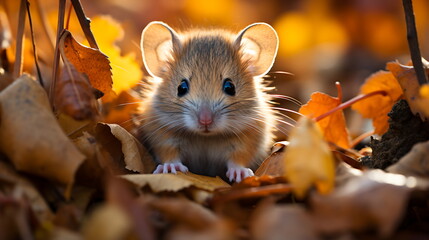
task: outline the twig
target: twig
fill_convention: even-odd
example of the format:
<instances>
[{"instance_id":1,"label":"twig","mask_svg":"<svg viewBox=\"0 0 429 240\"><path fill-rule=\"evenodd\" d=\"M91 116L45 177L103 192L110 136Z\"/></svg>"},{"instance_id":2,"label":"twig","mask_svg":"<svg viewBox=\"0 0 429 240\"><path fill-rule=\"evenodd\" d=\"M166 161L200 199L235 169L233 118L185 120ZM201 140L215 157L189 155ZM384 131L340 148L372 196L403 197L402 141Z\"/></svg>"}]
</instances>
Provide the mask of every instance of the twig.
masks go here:
<instances>
[{"instance_id":1,"label":"twig","mask_svg":"<svg viewBox=\"0 0 429 240\"><path fill-rule=\"evenodd\" d=\"M27 3L26 5L26 0L21 0L19 13L18 28L16 40L16 48L15 59L13 77L15 79L19 77L22 73L23 65L23 42L25 26L26 13L26 9Z\"/></svg>"},{"instance_id":2,"label":"twig","mask_svg":"<svg viewBox=\"0 0 429 240\"><path fill-rule=\"evenodd\" d=\"M67 11L67 16L65 24L65 29L69 30L69 26L70 22L71 14L73 8L74 7L70 4Z\"/></svg>"},{"instance_id":3,"label":"twig","mask_svg":"<svg viewBox=\"0 0 429 240\"><path fill-rule=\"evenodd\" d=\"M60 56L58 47L61 34L64 29L64 20L65 10L66 0L59 0L58 22L57 27L57 31L55 48L54 59L53 67L52 80L49 92L50 102L54 109L55 109L54 103L55 95L55 88L56 82L58 78L59 60L60 60L59 56Z\"/></svg>"},{"instance_id":4,"label":"twig","mask_svg":"<svg viewBox=\"0 0 429 240\"><path fill-rule=\"evenodd\" d=\"M32 43L34 60L35 62L37 72L39 81L42 87L44 87L44 85L40 69L38 62L37 52L35 42L34 33L33 28L31 15L30 10L30 4L28 0L26 0L27 8L26 6L29 22L30 30Z\"/></svg>"},{"instance_id":5,"label":"twig","mask_svg":"<svg viewBox=\"0 0 429 240\"><path fill-rule=\"evenodd\" d=\"M99 49L93 34L90 29L90 21L86 16L83 10L83 8L80 2L80 0L71 0L72 3L78 19L80 23L82 29L89 44L92 48Z\"/></svg>"},{"instance_id":6,"label":"twig","mask_svg":"<svg viewBox=\"0 0 429 240\"><path fill-rule=\"evenodd\" d=\"M380 94L384 96L388 94L383 90L378 90L380 91L376 91L366 94L362 95L362 94L355 97L341 104L327 112L313 119L316 121L316 122L321 120L326 117L332 114L337 111L341 110L348 107L353 104L357 102L372 96Z\"/></svg>"},{"instance_id":7,"label":"twig","mask_svg":"<svg viewBox=\"0 0 429 240\"><path fill-rule=\"evenodd\" d=\"M412 3L412 0L403 0L403 5L406 19L407 31L407 38L411 56L412 61L416 74L419 84L422 85L428 83L427 76L422 64L421 55L419 47L417 32L416 27L414 15Z\"/></svg>"}]
</instances>

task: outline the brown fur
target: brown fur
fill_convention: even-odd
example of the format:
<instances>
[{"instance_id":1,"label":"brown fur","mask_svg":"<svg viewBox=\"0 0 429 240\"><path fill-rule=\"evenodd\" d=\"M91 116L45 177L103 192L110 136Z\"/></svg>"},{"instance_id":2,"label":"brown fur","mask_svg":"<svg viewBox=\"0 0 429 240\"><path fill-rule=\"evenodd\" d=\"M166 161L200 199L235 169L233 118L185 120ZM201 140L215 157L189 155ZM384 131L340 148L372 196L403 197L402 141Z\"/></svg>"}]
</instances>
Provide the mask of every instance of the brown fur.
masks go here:
<instances>
[{"instance_id":1,"label":"brown fur","mask_svg":"<svg viewBox=\"0 0 429 240\"><path fill-rule=\"evenodd\" d=\"M153 83L142 101L140 138L150 150L159 164L181 159L179 160L188 167L191 172L213 176L225 176L226 165L229 160L241 166L256 167L264 158L273 141L273 128L275 120L274 112L269 107L269 97L265 92L266 88L261 78L253 76L253 71L259 66L254 66L243 57L242 49L234 45L236 34L220 30L196 30L178 35L182 45L174 51L171 58L161 66L158 77L151 79ZM208 105L214 114L213 126L208 134L198 129L198 110L203 105ZM235 85L236 95L231 97L223 92L222 85L225 78L230 78ZM182 79L189 79L189 93L182 97L177 97L177 89Z\"/></svg>"}]
</instances>

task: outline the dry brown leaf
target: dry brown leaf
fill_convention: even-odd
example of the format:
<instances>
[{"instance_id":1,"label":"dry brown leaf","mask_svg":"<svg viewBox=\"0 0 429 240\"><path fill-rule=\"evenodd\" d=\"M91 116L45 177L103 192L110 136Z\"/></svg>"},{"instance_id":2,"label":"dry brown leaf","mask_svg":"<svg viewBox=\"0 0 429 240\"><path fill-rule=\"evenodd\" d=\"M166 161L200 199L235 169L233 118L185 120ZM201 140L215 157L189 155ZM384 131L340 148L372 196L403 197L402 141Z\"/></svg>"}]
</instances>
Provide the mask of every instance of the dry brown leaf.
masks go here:
<instances>
[{"instance_id":1,"label":"dry brown leaf","mask_svg":"<svg viewBox=\"0 0 429 240\"><path fill-rule=\"evenodd\" d=\"M178 174L134 174L122 175L121 177L131 182L141 188L147 185L155 192L171 191L176 192L192 186L201 189L208 191L213 191L219 188L227 187L231 186L218 177L209 177L190 173L186 173L178 172Z\"/></svg>"},{"instance_id":2,"label":"dry brown leaf","mask_svg":"<svg viewBox=\"0 0 429 240\"><path fill-rule=\"evenodd\" d=\"M420 86L413 66L408 66L400 64L397 62L388 62L387 65L387 69L392 72L392 73L398 81L403 91L411 110L415 115L418 113L423 122L426 116L427 119L429 116L425 115L426 110L421 108L428 107L424 105L420 106L419 102L420 98L419 92Z\"/></svg>"},{"instance_id":3,"label":"dry brown leaf","mask_svg":"<svg viewBox=\"0 0 429 240\"><path fill-rule=\"evenodd\" d=\"M353 177L345 184L339 187L331 195L323 195L314 194L310 196L310 201L313 212L312 213L315 225L320 232L328 234L355 231L362 231L375 228L381 236L386 237L393 233L405 211L409 195L411 191L410 187L415 181L413 177L407 178L401 175L386 173L380 170L372 170L366 172L360 177Z\"/></svg>"},{"instance_id":4,"label":"dry brown leaf","mask_svg":"<svg viewBox=\"0 0 429 240\"><path fill-rule=\"evenodd\" d=\"M94 119L98 115L97 104L93 90L85 74L77 71L74 66L67 61L66 60L64 66L61 77L59 78L55 90L55 106L59 111L72 117L76 120L81 120Z\"/></svg>"},{"instance_id":5,"label":"dry brown leaf","mask_svg":"<svg viewBox=\"0 0 429 240\"><path fill-rule=\"evenodd\" d=\"M41 176L65 184L73 184L75 172L84 160L85 156L81 153L67 137L61 129L51 110L49 102L45 91L41 86L27 75L23 75L7 88L0 93L0 102L2 111L7 114L2 115L0 130L0 146L2 150L11 160L17 169L23 171Z\"/></svg>"},{"instance_id":6,"label":"dry brown leaf","mask_svg":"<svg viewBox=\"0 0 429 240\"><path fill-rule=\"evenodd\" d=\"M255 175L258 176L268 175L275 176L281 176L284 174L283 159L283 154L282 153L289 143L285 141L281 142L279 142L275 143L273 147L272 152L268 158L266 158L255 172Z\"/></svg>"},{"instance_id":7,"label":"dry brown leaf","mask_svg":"<svg viewBox=\"0 0 429 240\"><path fill-rule=\"evenodd\" d=\"M422 177L429 178L429 141L426 142L423 142L415 144L410 151L404 156L396 163L390 166L385 170L389 172L400 174L408 176Z\"/></svg>"},{"instance_id":8,"label":"dry brown leaf","mask_svg":"<svg viewBox=\"0 0 429 240\"><path fill-rule=\"evenodd\" d=\"M283 152L289 142L279 142L275 144L274 145L270 155L266 158L255 172L255 176L271 175L272 176L283 176L284 172L283 161Z\"/></svg>"},{"instance_id":9,"label":"dry brown leaf","mask_svg":"<svg viewBox=\"0 0 429 240\"><path fill-rule=\"evenodd\" d=\"M84 46L77 42L73 37L69 31L65 30L60 39L59 47L63 57L64 55L70 63L74 65L77 70L78 71L86 74L92 86L107 95L112 91L112 77L110 63L107 56L98 50Z\"/></svg>"},{"instance_id":10,"label":"dry brown leaf","mask_svg":"<svg viewBox=\"0 0 429 240\"><path fill-rule=\"evenodd\" d=\"M257 209L251 219L250 226L250 230L253 237L252 239L258 240L273 239L283 239L306 240L319 239L312 223L310 215L306 211L304 207L299 205L292 205L280 206L263 202Z\"/></svg>"},{"instance_id":11,"label":"dry brown leaf","mask_svg":"<svg viewBox=\"0 0 429 240\"><path fill-rule=\"evenodd\" d=\"M98 123L96 128L101 131L109 129L110 133L117 139L121 142L121 150L124 157L125 167L129 170L141 173L151 173L155 166L155 164L151 156L148 152L137 139L133 136L126 130L120 126L116 124L112 124Z\"/></svg>"}]
</instances>

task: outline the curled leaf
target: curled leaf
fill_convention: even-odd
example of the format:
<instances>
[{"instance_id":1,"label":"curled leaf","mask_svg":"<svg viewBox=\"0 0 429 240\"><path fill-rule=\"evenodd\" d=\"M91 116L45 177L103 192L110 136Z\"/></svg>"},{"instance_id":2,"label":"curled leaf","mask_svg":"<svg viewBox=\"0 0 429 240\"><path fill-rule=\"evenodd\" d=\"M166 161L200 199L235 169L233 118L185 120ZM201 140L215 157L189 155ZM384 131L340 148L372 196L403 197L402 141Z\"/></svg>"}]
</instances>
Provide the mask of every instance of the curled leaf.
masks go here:
<instances>
[{"instance_id":1,"label":"curled leaf","mask_svg":"<svg viewBox=\"0 0 429 240\"><path fill-rule=\"evenodd\" d=\"M55 98L55 105L58 110L59 111L72 117L76 120L81 120L94 119L98 114L97 107L97 103L93 91L93 89L90 85L86 75L77 71L73 65L66 61L63 69L61 78L59 79L56 87Z\"/></svg>"},{"instance_id":2,"label":"curled leaf","mask_svg":"<svg viewBox=\"0 0 429 240\"><path fill-rule=\"evenodd\" d=\"M66 58L69 62L75 66L76 70L87 75L91 85L95 88L106 94L110 93L112 86L112 77L110 63L107 56L98 50L84 46L77 42L73 37L69 31L65 30L60 39L59 45L62 56Z\"/></svg>"},{"instance_id":3,"label":"curled leaf","mask_svg":"<svg viewBox=\"0 0 429 240\"><path fill-rule=\"evenodd\" d=\"M141 173L150 173L154 170L155 164L150 154L142 145L138 140L122 127L116 124L110 124L98 123L97 130L101 133L102 130L105 134L109 134L107 131L120 141L121 145L121 150L124 157L125 167L129 170Z\"/></svg>"},{"instance_id":4,"label":"curled leaf","mask_svg":"<svg viewBox=\"0 0 429 240\"><path fill-rule=\"evenodd\" d=\"M0 105L3 113L0 128L0 146L2 150L11 160L17 169L65 184L73 184L75 173L85 158L63 132L52 112L45 90L36 82L25 74L15 81L0 94Z\"/></svg>"}]
</instances>

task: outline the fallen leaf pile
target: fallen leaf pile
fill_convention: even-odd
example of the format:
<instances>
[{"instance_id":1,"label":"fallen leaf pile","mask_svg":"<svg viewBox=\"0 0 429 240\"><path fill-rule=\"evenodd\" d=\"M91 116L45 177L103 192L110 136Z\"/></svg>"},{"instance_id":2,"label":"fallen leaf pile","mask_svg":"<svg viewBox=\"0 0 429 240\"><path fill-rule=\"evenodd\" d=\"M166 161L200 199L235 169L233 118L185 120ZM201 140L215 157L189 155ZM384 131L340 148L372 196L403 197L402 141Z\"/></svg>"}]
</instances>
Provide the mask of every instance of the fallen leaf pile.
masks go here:
<instances>
[{"instance_id":1,"label":"fallen leaf pile","mask_svg":"<svg viewBox=\"0 0 429 240\"><path fill-rule=\"evenodd\" d=\"M135 93L142 78L142 73L133 53L122 55L117 43L124 35L120 24L105 16L92 18L91 28L87 25L78 25L78 19L86 21L86 16L77 14L52 41L56 46L37 57L19 52L14 39L3 39L0 60L0 239L149 239L207 239L211 240L246 239L264 240L269 239L426 239L429 235L429 129L427 121L429 114L429 87L418 85L413 67L395 62L387 63L386 71L377 72L369 77L361 88L361 95L343 103L341 88L338 83L338 98L319 92L313 93L310 100L298 112L303 115L291 131L288 141L279 142L274 145L270 154L255 172L255 176L247 178L239 183L229 183L218 177L201 176L192 173L164 174L152 174L155 164L149 152L132 133L135 129L131 117L136 113L140 100ZM383 135L380 140L372 139L372 155L365 151L359 152L351 148L354 140L349 133L343 109L350 106L364 117L372 120L375 134ZM0 11L0 36L4 36L8 24L3 20L12 14L2 7ZM12 64L22 54L24 60L14 64L28 72L15 77ZM41 66L40 76L29 67L34 60ZM306 20L289 15L283 21L301 21L303 25ZM79 12L80 2L73 0L73 9ZM377 144L381 142L391 155L385 154ZM67 15L60 6L60 20ZM338 42L343 42L341 31L337 33ZM323 18L323 25L331 24L329 18ZM98 44L87 43L94 36ZM415 129L407 131L411 120ZM31 34L23 38L31 43ZM75 31L82 28L86 34ZM189 12L201 13L193 8ZM24 9L29 6L22 1Z\"/></svg>"}]
</instances>

